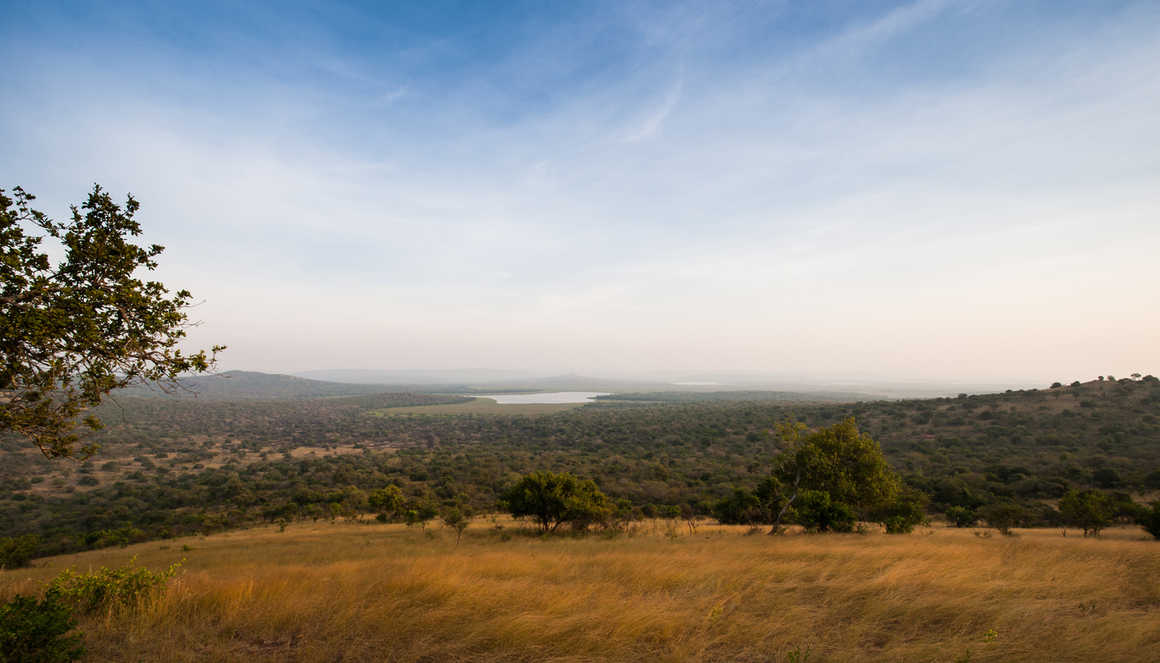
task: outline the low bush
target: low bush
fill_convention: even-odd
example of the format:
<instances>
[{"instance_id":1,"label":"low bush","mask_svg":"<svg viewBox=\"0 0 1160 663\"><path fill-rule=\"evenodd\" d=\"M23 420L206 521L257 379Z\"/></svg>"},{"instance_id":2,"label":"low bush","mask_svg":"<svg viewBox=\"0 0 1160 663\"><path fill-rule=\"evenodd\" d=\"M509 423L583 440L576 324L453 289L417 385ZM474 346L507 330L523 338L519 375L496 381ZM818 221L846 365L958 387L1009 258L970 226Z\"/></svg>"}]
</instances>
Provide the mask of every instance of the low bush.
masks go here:
<instances>
[{"instance_id":1,"label":"low bush","mask_svg":"<svg viewBox=\"0 0 1160 663\"><path fill-rule=\"evenodd\" d=\"M978 517L975 511L969 507L957 506L952 506L946 509L945 515L949 523L958 528L972 527L976 524Z\"/></svg>"},{"instance_id":2,"label":"low bush","mask_svg":"<svg viewBox=\"0 0 1160 663\"><path fill-rule=\"evenodd\" d=\"M18 595L5 605L0 606L0 663L65 663L77 660L84 654L81 633L69 635L76 623L69 609L51 591L41 600Z\"/></svg>"},{"instance_id":3,"label":"low bush","mask_svg":"<svg viewBox=\"0 0 1160 663\"><path fill-rule=\"evenodd\" d=\"M0 537L0 569L12 569L27 566L36 553L39 543L39 537L30 534L18 537Z\"/></svg>"},{"instance_id":4,"label":"low bush","mask_svg":"<svg viewBox=\"0 0 1160 663\"><path fill-rule=\"evenodd\" d=\"M1150 508L1142 508L1137 518L1139 524L1150 534L1159 541L1160 539L1160 501L1151 503Z\"/></svg>"},{"instance_id":5,"label":"low bush","mask_svg":"<svg viewBox=\"0 0 1160 663\"><path fill-rule=\"evenodd\" d=\"M844 503L833 501L829 493L825 491L810 490L801 492L794 506L794 519L808 531L817 532L853 532L856 518L852 509Z\"/></svg>"},{"instance_id":6,"label":"low bush","mask_svg":"<svg viewBox=\"0 0 1160 663\"><path fill-rule=\"evenodd\" d=\"M64 603L83 613L90 613L102 609L112 609L119 606L128 606L151 598L163 590L165 583L179 571L181 562L172 565L164 571L153 572L143 567L136 567L135 558L123 567L112 568L104 567L88 573L78 573L68 568L50 582L48 593L57 596Z\"/></svg>"}]
</instances>

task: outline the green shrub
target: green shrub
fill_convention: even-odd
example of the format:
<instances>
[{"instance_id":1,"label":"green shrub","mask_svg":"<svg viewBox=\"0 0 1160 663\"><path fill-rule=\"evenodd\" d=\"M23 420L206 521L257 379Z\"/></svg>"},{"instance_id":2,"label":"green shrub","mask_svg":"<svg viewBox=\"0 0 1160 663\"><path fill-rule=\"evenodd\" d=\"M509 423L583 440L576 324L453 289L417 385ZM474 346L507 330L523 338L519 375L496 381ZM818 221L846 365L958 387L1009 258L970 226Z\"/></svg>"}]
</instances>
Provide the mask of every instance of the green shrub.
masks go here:
<instances>
[{"instance_id":1,"label":"green shrub","mask_svg":"<svg viewBox=\"0 0 1160 663\"><path fill-rule=\"evenodd\" d=\"M848 505L833 501L827 491L809 490L801 493L794 505L795 521L809 531L824 532L828 531L841 532L850 532L854 530L856 518L853 511Z\"/></svg>"},{"instance_id":2,"label":"green shrub","mask_svg":"<svg viewBox=\"0 0 1160 663\"><path fill-rule=\"evenodd\" d=\"M895 500L888 504L877 513L877 519L883 523L888 534L904 534L912 532L916 526L927 521L925 506L928 500L924 494L913 490L904 490Z\"/></svg>"},{"instance_id":3,"label":"green shrub","mask_svg":"<svg viewBox=\"0 0 1160 663\"><path fill-rule=\"evenodd\" d=\"M18 537L0 537L0 568L7 569L20 568L26 566L35 555L40 539L35 535L30 534Z\"/></svg>"},{"instance_id":4,"label":"green shrub","mask_svg":"<svg viewBox=\"0 0 1160 663\"><path fill-rule=\"evenodd\" d=\"M984 507L982 514L988 525L996 529L1004 536L1012 536L1013 528L1020 523L1026 516L1026 511L1018 505L1010 502L995 502Z\"/></svg>"},{"instance_id":5,"label":"green shrub","mask_svg":"<svg viewBox=\"0 0 1160 663\"><path fill-rule=\"evenodd\" d=\"M82 613L90 613L98 610L131 605L151 598L162 591L167 580L175 575L181 566L179 561L163 571L153 572L143 567L136 567L135 558L123 567L113 568L104 567L88 573L78 573L68 568L49 583L48 593L55 595L63 602Z\"/></svg>"},{"instance_id":6,"label":"green shrub","mask_svg":"<svg viewBox=\"0 0 1160 663\"><path fill-rule=\"evenodd\" d=\"M1141 509L1138 518L1138 523L1150 534L1159 541L1160 539L1160 501L1152 503L1150 508Z\"/></svg>"},{"instance_id":7,"label":"green shrub","mask_svg":"<svg viewBox=\"0 0 1160 663\"><path fill-rule=\"evenodd\" d=\"M0 663L65 663L77 660L83 655L82 636L78 634L67 635L75 626L75 620L67 606L60 602L57 596L50 592L41 601L18 595L7 604L0 606Z\"/></svg>"},{"instance_id":8,"label":"green shrub","mask_svg":"<svg viewBox=\"0 0 1160 663\"><path fill-rule=\"evenodd\" d=\"M957 528L973 527L978 519L976 512L971 508L960 506L952 506L947 508L945 515L948 521Z\"/></svg>"}]
</instances>

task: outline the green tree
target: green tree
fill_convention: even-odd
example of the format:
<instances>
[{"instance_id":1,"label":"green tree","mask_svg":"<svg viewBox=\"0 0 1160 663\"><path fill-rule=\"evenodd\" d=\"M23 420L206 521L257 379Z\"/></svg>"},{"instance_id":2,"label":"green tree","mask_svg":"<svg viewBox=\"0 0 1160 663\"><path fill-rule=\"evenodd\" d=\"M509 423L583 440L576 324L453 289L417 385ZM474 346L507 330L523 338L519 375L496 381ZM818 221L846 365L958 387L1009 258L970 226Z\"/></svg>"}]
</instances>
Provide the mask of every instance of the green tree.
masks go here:
<instances>
[{"instance_id":1,"label":"green tree","mask_svg":"<svg viewBox=\"0 0 1160 663\"><path fill-rule=\"evenodd\" d=\"M398 486L392 484L371 493L368 498L368 505L386 520L400 512L405 504L405 499L401 491Z\"/></svg>"},{"instance_id":2,"label":"green tree","mask_svg":"<svg viewBox=\"0 0 1160 663\"><path fill-rule=\"evenodd\" d=\"M0 431L11 430L33 441L47 458L74 456L82 427L97 429L101 423L91 415L78 422L84 411L99 404L108 392L141 380L174 389L178 375L209 371L221 346L185 355L178 346L186 334L191 294L184 289L172 294L158 281L143 281L133 275L139 270L153 271L163 246L139 246L130 241L142 232L134 217L139 205L130 195L122 208L98 186L94 186L85 203L72 207L71 220L59 224L29 206L35 198L17 186L10 197L0 189ZM63 258L53 261L44 240L56 245ZM92 454L97 448L91 443L80 446L81 455Z\"/></svg>"},{"instance_id":3,"label":"green tree","mask_svg":"<svg viewBox=\"0 0 1160 663\"><path fill-rule=\"evenodd\" d=\"M773 474L775 482L763 482L762 493L773 523L770 534L778 533L782 517L794 513L799 520L807 513L825 513L827 509L848 510L856 517L868 518L893 502L900 492L901 482L889 466L879 445L867 434L860 432L853 417L839 423L807 433L801 424L782 425L781 432L789 447L777 459ZM810 505L802 509L796 503L807 491L811 492ZM826 493L824 500L818 493Z\"/></svg>"},{"instance_id":4,"label":"green tree","mask_svg":"<svg viewBox=\"0 0 1160 663\"><path fill-rule=\"evenodd\" d=\"M764 510L760 501L754 494L742 488L735 488L732 494L714 504L713 514L721 524L748 524L760 522L769 522L763 515Z\"/></svg>"},{"instance_id":5,"label":"green tree","mask_svg":"<svg viewBox=\"0 0 1160 663\"><path fill-rule=\"evenodd\" d=\"M462 512L459 508L450 508L443 513L442 520L444 525L455 530L456 534L456 546L458 546L463 532L468 526L470 521L469 517Z\"/></svg>"},{"instance_id":6,"label":"green tree","mask_svg":"<svg viewBox=\"0 0 1160 663\"><path fill-rule=\"evenodd\" d=\"M554 532L562 523L569 523L582 528L591 523L603 520L613 513L614 505L597 487L591 479L580 479L568 473L557 474L545 471L538 471L523 476L503 493L502 500L511 514L516 517L531 517L543 532Z\"/></svg>"},{"instance_id":7,"label":"green tree","mask_svg":"<svg viewBox=\"0 0 1160 663\"><path fill-rule=\"evenodd\" d=\"M977 515L973 509L957 505L948 507L945 514L948 521L956 527L960 528L973 527L977 519Z\"/></svg>"},{"instance_id":8,"label":"green tree","mask_svg":"<svg viewBox=\"0 0 1160 663\"><path fill-rule=\"evenodd\" d=\"M1066 522L1082 529L1084 536L1098 536L1100 531L1110 524L1113 513L1111 502L1107 495L1101 492L1092 490L1081 491L1071 490L1060 500L1060 512Z\"/></svg>"},{"instance_id":9,"label":"green tree","mask_svg":"<svg viewBox=\"0 0 1160 663\"><path fill-rule=\"evenodd\" d=\"M1013 527L1020 523L1027 515L1025 509L1012 502L994 502L983 507L981 514L988 525L996 529L1004 536L1011 536Z\"/></svg>"}]
</instances>

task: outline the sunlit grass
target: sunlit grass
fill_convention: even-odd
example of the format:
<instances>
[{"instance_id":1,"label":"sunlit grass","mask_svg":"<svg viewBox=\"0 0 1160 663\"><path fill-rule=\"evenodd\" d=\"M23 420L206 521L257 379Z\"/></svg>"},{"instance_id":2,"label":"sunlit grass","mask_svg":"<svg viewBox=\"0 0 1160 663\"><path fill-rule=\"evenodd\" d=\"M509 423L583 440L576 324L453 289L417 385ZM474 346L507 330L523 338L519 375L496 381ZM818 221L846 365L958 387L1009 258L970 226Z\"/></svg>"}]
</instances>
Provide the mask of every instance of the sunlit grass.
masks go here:
<instances>
[{"instance_id":1,"label":"sunlit grass","mask_svg":"<svg viewBox=\"0 0 1160 663\"><path fill-rule=\"evenodd\" d=\"M0 594L34 591L62 568L119 564L137 554L139 563L158 569L185 557L187 570L160 600L135 612L95 618L83 623L93 660L270 660L332 661L495 660L783 661L794 652L810 652L809 661L956 661L968 655L972 661L1154 661L1160 648L1160 546L1135 529L1110 530L1100 541L1060 535L1059 530L1025 531L1016 537L977 537L968 530L937 529L908 535L746 535L746 528L702 527L695 533L660 522L643 524L634 536L541 539L512 533L513 523L476 520L456 547L454 533L392 525L328 524L293 525L283 533L267 528L100 551L42 561L41 567L0 574Z\"/></svg>"}]
</instances>

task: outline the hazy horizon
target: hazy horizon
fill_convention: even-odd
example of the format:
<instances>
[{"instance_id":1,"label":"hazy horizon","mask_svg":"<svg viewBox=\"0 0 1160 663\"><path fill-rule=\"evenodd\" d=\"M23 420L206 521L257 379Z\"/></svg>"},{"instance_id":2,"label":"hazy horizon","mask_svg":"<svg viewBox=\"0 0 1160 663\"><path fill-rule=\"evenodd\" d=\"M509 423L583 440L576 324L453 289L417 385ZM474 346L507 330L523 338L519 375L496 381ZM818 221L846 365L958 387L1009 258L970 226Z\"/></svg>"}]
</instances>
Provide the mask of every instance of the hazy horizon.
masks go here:
<instances>
[{"instance_id":1,"label":"hazy horizon","mask_svg":"<svg viewBox=\"0 0 1160 663\"><path fill-rule=\"evenodd\" d=\"M1153 263L1160 250L1160 6L1153 2L1048 2L919 0L911 2L581 3L558 5L424 3L412 6L199 3L196 7L69 2L0 5L0 81L10 102L0 107L0 188L24 187L57 220L97 182L121 201L129 191L141 202L142 241L166 245L157 277L196 296L190 347L228 344L219 368L285 373L357 367L375 370L495 370L603 376L748 372L810 379L1035 385L1160 371L1160 282Z\"/></svg>"}]
</instances>

